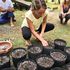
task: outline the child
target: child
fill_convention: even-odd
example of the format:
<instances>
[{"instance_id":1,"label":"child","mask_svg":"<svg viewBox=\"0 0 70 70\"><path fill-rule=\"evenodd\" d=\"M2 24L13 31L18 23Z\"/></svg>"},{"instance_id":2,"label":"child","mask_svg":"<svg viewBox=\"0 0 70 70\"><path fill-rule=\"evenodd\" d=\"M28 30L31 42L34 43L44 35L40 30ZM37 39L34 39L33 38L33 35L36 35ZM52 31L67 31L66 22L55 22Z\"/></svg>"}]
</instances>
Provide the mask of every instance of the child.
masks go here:
<instances>
[{"instance_id":1,"label":"child","mask_svg":"<svg viewBox=\"0 0 70 70\"><path fill-rule=\"evenodd\" d=\"M49 23L47 23L47 13L46 12L47 7L46 4L44 0L32 0L32 4L30 10L26 12L24 20L23 20L23 23L21 27L22 28L22 34L25 40L25 39L29 46L32 43L30 42L31 34L33 34L42 43L43 46L47 46L48 45L47 41L43 37L44 32L47 32L54 29L54 25ZM38 24L40 24L40 26L38 26ZM36 27L37 25L38 27ZM38 28L39 27L39 28ZM37 29L36 29L37 28Z\"/></svg>"},{"instance_id":2,"label":"child","mask_svg":"<svg viewBox=\"0 0 70 70\"><path fill-rule=\"evenodd\" d=\"M14 18L14 13L13 15L14 10L13 5L11 0L0 0L0 15L1 13L0 18L0 23L5 23L10 22L10 25L13 26L14 26L13 21L15 21Z\"/></svg>"},{"instance_id":3,"label":"child","mask_svg":"<svg viewBox=\"0 0 70 70\"><path fill-rule=\"evenodd\" d=\"M59 16L61 24L66 24L67 24L67 23L70 18L70 0L64 0L64 1L61 5L61 14ZM65 22L63 23L63 19L65 18Z\"/></svg>"}]
</instances>

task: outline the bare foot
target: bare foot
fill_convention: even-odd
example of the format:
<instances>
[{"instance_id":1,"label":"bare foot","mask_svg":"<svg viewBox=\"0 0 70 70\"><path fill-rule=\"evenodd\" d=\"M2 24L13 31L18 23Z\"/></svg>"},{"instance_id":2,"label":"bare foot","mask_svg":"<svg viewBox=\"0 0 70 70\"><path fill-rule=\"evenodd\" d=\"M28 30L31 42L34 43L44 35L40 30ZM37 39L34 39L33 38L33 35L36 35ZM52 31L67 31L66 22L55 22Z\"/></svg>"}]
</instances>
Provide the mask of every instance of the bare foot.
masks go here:
<instances>
[{"instance_id":1,"label":"bare foot","mask_svg":"<svg viewBox=\"0 0 70 70\"><path fill-rule=\"evenodd\" d=\"M28 46L32 45L31 41L27 40L29 41L26 41L26 46Z\"/></svg>"},{"instance_id":2,"label":"bare foot","mask_svg":"<svg viewBox=\"0 0 70 70\"><path fill-rule=\"evenodd\" d=\"M11 27L14 27L14 24L11 24Z\"/></svg>"}]
</instances>

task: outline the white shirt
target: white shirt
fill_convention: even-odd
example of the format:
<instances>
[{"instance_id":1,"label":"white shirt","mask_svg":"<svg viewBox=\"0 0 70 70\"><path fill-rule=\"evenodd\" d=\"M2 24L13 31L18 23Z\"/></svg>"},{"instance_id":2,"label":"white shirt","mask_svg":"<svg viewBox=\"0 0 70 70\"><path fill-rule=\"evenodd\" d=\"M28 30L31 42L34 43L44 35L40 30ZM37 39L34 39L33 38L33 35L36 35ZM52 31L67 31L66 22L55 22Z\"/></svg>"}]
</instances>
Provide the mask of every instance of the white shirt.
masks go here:
<instances>
[{"instance_id":1,"label":"white shirt","mask_svg":"<svg viewBox=\"0 0 70 70\"><path fill-rule=\"evenodd\" d=\"M48 14L47 11L47 9L45 12L43 16L38 19L35 18L31 10L29 10L29 11L25 13L25 17L22 23L21 28L25 26L28 27L29 27L27 21L26 17L27 18L29 19L34 23L32 24L36 27L34 28L37 29L39 25L43 22L43 18Z\"/></svg>"},{"instance_id":2,"label":"white shirt","mask_svg":"<svg viewBox=\"0 0 70 70\"><path fill-rule=\"evenodd\" d=\"M13 4L11 0L7 0L4 2L1 0L0 1L0 7L5 8L3 9L8 9L9 7L13 7ZM5 13L7 12L1 12L1 14Z\"/></svg>"}]
</instances>

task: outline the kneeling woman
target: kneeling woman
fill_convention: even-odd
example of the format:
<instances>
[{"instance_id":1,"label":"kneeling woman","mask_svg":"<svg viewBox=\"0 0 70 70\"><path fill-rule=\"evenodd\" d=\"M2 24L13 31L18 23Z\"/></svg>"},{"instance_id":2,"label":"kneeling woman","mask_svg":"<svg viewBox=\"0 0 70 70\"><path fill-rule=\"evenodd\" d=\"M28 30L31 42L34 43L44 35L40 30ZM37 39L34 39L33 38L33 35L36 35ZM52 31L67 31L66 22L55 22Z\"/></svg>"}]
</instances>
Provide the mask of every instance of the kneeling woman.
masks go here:
<instances>
[{"instance_id":1,"label":"kneeling woman","mask_svg":"<svg viewBox=\"0 0 70 70\"><path fill-rule=\"evenodd\" d=\"M23 23L21 27L22 27L22 34L24 38L27 42L29 45L30 43L31 34L32 34L41 42L43 46L47 46L49 44L47 42L43 37L44 32L47 32L54 29L54 25L49 23L47 23L47 9L46 11L47 7L46 4L44 0L32 0L32 5L29 11L26 12L25 17L23 21ZM40 27L39 25L40 23Z\"/></svg>"},{"instance_id":2,"label":"kneeling woman","mask_svg":"<svg viewBox=\"0 0 70 70\"><path fill-rule=\"evenodd\" d=\"M64 1L61 5L61 13L59 17L60 19L61 24L66 24L67 24L67 23L70 18L70 0L64 0ZM63 21L64 17L65 19L64 23L63 22Z\"/></svg>"},{"instance_id":3,"label":"kneeling woman","mask_svg":"<svg viewBox=\"0 0 70 70\"><path fill-rule=\"evenodd\" d=\"M13 26L14 26L13 22L15 21L13 12L14 12L13 4L12 4L11 0L0 0L0 24L1 24L5 23L10 22L10 25Z\"/></svg>"}]
</instances>

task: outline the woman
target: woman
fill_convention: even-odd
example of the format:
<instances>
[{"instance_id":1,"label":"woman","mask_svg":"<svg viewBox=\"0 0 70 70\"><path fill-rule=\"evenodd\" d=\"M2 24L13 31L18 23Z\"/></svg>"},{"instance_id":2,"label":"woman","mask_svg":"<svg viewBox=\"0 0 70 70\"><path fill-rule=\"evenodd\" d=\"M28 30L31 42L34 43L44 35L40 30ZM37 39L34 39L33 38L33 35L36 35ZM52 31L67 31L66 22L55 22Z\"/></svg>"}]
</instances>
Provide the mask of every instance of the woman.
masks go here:
<instances>
[{"instance_id":1,"label":"woman","mask_svg":"<svg viewBox=\"0 0 70 70\"><path fill-rule=\"evenodd\" d=\"M10 22L10 25L13 26L14 26L13 21L15 21L13 12L14 12L13 4L11 0L0 0L0 15L1 13L0 18L0 22L1 24L5 23Z\"/></svg>"},{"instance_id":2,"label":"woman","mask_svg":"<svg viewBox=\"0 0 70 70\"><path fill-rule=\"evenodd\" d=\"M47 23L47 9L46 11L47 7L46 4L44 0L33 0L32 3L31 9L30 10L26 12L25 17L22 24L21 29L22 29L22 33L23 37L30 46L31 42L30 43L31 34L32 34L41 42L43 46L47 46L49 44L47 42L43 37L44 32L47 32L54 29L54 25L49 23ZM40 26L37 25L40 24ZM37 26L37 27L36 28L36 26ZM38 27L39 27L39 28L38 29Z\"/></svg>"},{"instance_id":3,"label":"woman","mask_svg":"<svg viewBox=\"0 0 70 70\"><path fill-rule=\"evenodd\" d=\"M64 0L64 1L61 5L61 13L59 17L60 19L61 24L66 24L67 24L67 23L70 18L70 0ZM63 22L63 21L64 17L65 19L64 23Z\"/></svg>"}]
</instances>

